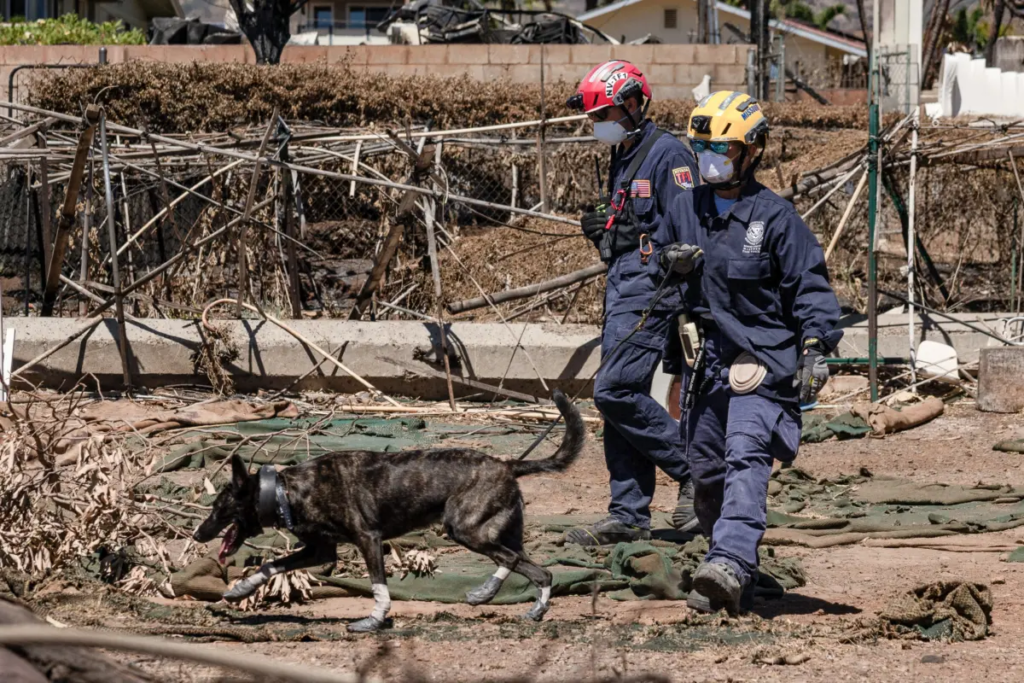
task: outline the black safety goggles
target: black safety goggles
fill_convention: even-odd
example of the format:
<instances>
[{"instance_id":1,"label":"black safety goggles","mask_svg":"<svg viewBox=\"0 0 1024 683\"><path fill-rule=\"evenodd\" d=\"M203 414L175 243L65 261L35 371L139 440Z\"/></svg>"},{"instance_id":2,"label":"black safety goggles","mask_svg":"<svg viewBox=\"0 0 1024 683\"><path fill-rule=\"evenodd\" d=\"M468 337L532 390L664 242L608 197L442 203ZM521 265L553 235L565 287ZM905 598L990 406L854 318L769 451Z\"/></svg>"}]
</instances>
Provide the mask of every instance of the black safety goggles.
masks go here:
<instances>
[{"instance_id":1,"label":"black safety goggles","mask_svg":"<svg viewBox=\"0 0 1024 683\"><path fill-rule=\"evenodd\" d=\"M701 139L696 139L690 138L689 143L694 153L699 154L704 152L710 149L713 153L720 154L725 154L728 152L730 141L709 141Z\"/></svg>"}]
</instances>

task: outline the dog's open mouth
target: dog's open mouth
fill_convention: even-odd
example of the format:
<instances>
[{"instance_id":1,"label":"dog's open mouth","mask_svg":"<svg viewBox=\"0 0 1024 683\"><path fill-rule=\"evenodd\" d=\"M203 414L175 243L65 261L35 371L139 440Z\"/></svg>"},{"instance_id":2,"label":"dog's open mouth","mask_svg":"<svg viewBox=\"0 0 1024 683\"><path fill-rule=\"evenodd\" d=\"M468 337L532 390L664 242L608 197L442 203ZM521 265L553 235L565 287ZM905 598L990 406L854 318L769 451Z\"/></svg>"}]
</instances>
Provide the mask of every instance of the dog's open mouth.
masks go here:
<instances>
[{"instance_id":1,"label":"dog's open mouth","mask_svg":"<svg viewBox=\"0 0 1024 683\"><path fill-rule=\"evenodd\" d=\"M224 535L218 557L219 563L223 565L227 557L235 553L240 545L238 537L238 525L234 523L229 526Z\"/></svg>"}]
</instances>

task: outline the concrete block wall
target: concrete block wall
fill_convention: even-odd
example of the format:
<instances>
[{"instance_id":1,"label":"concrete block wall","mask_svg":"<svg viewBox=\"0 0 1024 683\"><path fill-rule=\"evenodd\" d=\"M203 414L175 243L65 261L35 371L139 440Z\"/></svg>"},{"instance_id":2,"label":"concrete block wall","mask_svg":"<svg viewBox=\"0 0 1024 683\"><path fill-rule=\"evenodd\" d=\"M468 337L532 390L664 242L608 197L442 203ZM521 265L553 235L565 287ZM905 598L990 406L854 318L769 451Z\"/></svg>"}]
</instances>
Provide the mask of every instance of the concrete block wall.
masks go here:
<instances>
[{"instance_id":1,"label":"concrete block wall","mask_svg":"<svg viewBox=\"0 0 1024 683\"><path fill-rule=\"evenodd\" d=\"M478 80L506 79L519 83L539 83L542 58L545 82L577 82L594 64L614 58L628 60L643 68L657 97L663 99L687 99L706 74L712 76L712 89L745 89L746 45L655 45L633 46L591 45L442 45L408 46L291 46L284 51L283 63L306 63L324 61L329 64L348 63L352 68L398 76L432 75L446 77L468 76ZM113 64L131 61L247 63L256 63L249 46L109 46L107 50L107 62ZM45 64L95 64L98 60L98 46L9 46L0 48L0 78L4 100L8 99L8 77L15 66ZM15 101L22 101L36 71L23 71L16 75Z\"/></svg>"}]
</instances>

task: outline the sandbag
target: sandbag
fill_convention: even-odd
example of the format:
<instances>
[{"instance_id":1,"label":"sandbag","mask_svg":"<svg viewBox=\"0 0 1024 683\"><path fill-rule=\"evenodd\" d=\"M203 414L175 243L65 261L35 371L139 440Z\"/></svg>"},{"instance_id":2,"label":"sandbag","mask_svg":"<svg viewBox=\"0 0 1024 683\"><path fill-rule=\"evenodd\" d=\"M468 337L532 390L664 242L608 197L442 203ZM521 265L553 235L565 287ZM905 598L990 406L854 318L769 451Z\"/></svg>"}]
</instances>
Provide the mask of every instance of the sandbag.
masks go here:
<instances>
[{"instance_id":1,"label":"sandbag","mask_svg":"<svg viewBox=\"0 0 1024 683\"><path fill-rule=\"evenodd\" d=\"M943 414L944 410L944 404L941 399L931 397L919 404L904 407L899 411L877 403L856 405L851 409L852 413L866 421L872 428L875 435L883 435L919 426Z\"/></svg>"}]
</instances>

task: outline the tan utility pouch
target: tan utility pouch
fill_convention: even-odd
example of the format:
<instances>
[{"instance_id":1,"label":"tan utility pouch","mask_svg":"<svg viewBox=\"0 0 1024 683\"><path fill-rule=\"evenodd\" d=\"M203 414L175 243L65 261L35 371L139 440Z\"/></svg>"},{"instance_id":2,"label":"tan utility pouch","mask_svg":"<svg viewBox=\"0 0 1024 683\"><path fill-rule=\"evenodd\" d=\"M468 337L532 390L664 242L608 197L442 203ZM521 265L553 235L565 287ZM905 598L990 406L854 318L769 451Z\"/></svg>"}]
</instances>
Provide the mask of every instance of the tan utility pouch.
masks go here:
<instances>
[{"instance_id":1,"label":"tan utility pouch","mask_svg":"<svg viewBox=\"0 0 1024 683\"><path fill-rule=\"evenodd\" d=\"M689 316L684 313L678 315L677 319L678 323L678 331L682 347L684 359L687 366L692 369L696 362L696 358L700 345L700 336L696 323L690 321Z\"/></svg>"},{"instance_id":2,"label":"tan utility pouch","mask_svg":"<svg viewBox=\"0 0 1024 683\"><path fill-rule=\"evenodd\" d=\"M763 382L767 373L766 367L754 356L748 352L743 352L736 359L730 367L729 382L732 389L735 393L740 395L752 392Z\"/></svg>"}]
</instances>

